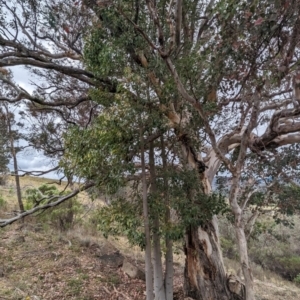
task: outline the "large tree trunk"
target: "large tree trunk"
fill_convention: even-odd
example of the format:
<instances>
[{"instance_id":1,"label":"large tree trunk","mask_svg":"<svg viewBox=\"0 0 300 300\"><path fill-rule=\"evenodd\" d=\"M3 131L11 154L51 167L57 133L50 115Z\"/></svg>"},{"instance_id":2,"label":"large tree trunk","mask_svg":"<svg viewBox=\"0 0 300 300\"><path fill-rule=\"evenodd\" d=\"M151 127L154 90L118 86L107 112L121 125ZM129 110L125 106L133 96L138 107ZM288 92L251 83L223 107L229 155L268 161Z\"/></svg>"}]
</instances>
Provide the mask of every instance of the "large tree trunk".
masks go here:
<instances>
[{"instance_id":1,"label":"large tree trunk","mask_svg":"<svg viewBox=\"0 0 300 300\"><path fill-rule=\"evenodd\" d=\"M221 252L219 245L217 224L215 218L211 221L207 222L204 226L196 228L189 228L186 232L185 250L186 258L185 270L184 274L185 278L184 291L185 289L185 295L198 300L217 300L240 299L238 295L236 295L229 290Z\"/></svg>"},{"instance_id":2,"label":"large tree trunk","mask_svg":"<svg viewBox=\"0 0 300 300\"><path fill-rule=\"evenodd\" d=\"M187 228L185 238L185 251L186 257L184 277L185 277L184 290L185 295L197 300L218 300L243 299L237 294L229 289L228 282L223 262L222 254L220 246L218 225L216 215L211 220L206 222L203 226ZM180 137L182 144L182 151L187 160L190 167L198 170L200 179L199 183L202 187L203 193L207 195L211 193L211 182L213 178L213 174L217 169L219 161L216 156L210 161L210 165L216 168L210 168L205 172L205 166L201 158L197 157L191 145L188 137L182 134Z\"/></svg>"}]
</instances>

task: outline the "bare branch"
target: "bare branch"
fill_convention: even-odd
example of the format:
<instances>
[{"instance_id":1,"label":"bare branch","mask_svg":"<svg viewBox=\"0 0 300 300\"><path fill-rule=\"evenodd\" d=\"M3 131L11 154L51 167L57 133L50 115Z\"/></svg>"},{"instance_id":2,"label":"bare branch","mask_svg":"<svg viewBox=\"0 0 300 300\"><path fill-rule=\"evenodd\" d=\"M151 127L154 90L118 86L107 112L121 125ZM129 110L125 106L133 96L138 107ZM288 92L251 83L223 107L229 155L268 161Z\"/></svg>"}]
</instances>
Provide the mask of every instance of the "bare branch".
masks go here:
<instances>
[{"instance_id":1,"label":"bare branch","mask_svg":"<svg viewBox=\"0 0 300 300\"><path fill-rule=\"evenodd\" d=\"M196 99L189 95L182 83L174 65L169 57L168 57L164 59L172 75L177 86L178 90L184 99L188 102L194 107L201 117L208 135L209 135L212 145L213 148L219 158L225 163L227 168L233 173L235 172L234 167L229 160L224 155L220 150L218 147L215 135L212 129L209 124L206 114L205 114L201 105Z\"/></svg>"},{"instance_id":2,"label":"bare branch","mask_svg":"<svg viewBox=\"0 0 300 300\"><path fill-rule=\"evenodd\" d=\"M25 171L21 169L18 171L23 172L25 172L21 175L19 175L19 177L23 177L27 175L37 176L41 176L49 173L50 172L54 171L59 169L59 166L57 166L51 169L49 169L45 171L37 171L39 170L33 171Z\"/></svg>"},{"instance_id":3,"label":"bare branch","mask_svg":"<svg viewBox=\"0 0 300 300\"><path fill-rule=\"evenodd\" d=\"M178 47L180 45L181 35L182 17L182 0L177 0L176 3L176 12L175 16L176 32L176 43Z\"/></svg>"}]
</instances>

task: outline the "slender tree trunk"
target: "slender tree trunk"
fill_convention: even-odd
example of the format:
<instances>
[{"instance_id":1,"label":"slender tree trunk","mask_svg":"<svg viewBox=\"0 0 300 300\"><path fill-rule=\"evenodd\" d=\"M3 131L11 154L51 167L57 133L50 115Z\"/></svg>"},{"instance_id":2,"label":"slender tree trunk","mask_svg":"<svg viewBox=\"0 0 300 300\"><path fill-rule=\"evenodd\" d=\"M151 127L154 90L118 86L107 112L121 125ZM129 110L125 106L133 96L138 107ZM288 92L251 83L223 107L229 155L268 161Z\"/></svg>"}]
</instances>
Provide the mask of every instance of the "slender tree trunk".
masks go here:
<instances>
[{"instance_id":1,"label":"slender tree trunk","mask_svg":"<svg viewBox=\"0 0 300 300\"><path fill-rule=\"evenodd\" d=\"M246 226L245 230L244 230L245 232L247 241L248 241L253 231L255 223L256 223L256 221L260 214L259 210L256 210L248 220Z\"/></svg>"},{"instance_id":2,"label":"slender tree trunk","mask_svg":"<svg viewBox=\"0 0 300 300\"><path fill-rule=\"evenodd\" d=\"M150 229L148 209L147 188L146 176L145 167L145 158L144 143L144 139L142 129L141 130L140 134L141 146L141 157L142 171L143 201L143 213L144 217L145 237L145 264L146 286L146 300L152 300L154 299L153 290L153 276L151 258L151 244Z\"/></svg>"},{"instance_id":3,"label":"slender tree trunk","mask_svg":"<svg viewBox=\"0 0 300 300\"><path fill-rule=\"evenodd\" d=\"M162 255L160 243L160 238L158 230L159 226L159 221L157 217L154 221L154 226L153 239L153 268L154 282L154 286L155 300L166 300L165 292L164 279L162 267Z\"/></svg>"},{"instance_id":4,"label":"slender tree trunk","mask_svg":"<svg viewBox=\"0 0 300 300\"><path fill-rule=\"evenodd\" d=\"M165 292L164 279L162 265L162 255L160 241L160 236L159 229L160 231L159 213L153 212L153 227L152 231L153 249L153 264L154 286L155 300L165 300ZM156 182L155 161L155 157L153 141L151 143L150 141L149 156L150 178L151 182L151 186L150 191L152 195L155 195L157 191L156 188Z\"/></svg>"},{"instance_id":5,"label":"slender tree trunk","mask_svg":"<svg viewBox=\"0 0 300 300\"><path fill-rule=\"evenodd\" d=\"M173 300L173 278L174 274L173 265L173 242L167 235L165 241L166 246L165 263L166 267L165 276L165 286L166 300ZM167 216L166 220L170 221L170 217L169 210L168 208Z\"/></svg>"},{"instance_id":6,"label":"slender tree trunk","mask_svg":"<svg viewBox=\"0 0 300 300\"><path fill-rule=\"evenodd\" d=\"M24 206L22 200L21 192L20 181L18 172L18 168L16 151L14 145L14 141L13 132L11 126L11 120L10 113L7 106L5 104L5 107L7 115L7 125L10 143L11 153L13 160L14 171L15 181L16 185L17 197L19 208L21 213L24 212Z\"/></svg>"},{"instance_id":7,"label":"slender tree trunk","mask_svg":"<svg viewBox=\"0 0 300 300\"><path fill-rule=\"evenodd\" d=\"M173 265L173 241L169 238L168 234L166 234L165 241L166 248L165 261L165 268L166 266L165 275L165 288L166 300L173 300L173 278L174 274ZM164 186L165 192L164 190L165 206L166 213L165 216L165 224L169 224L171 221L171 214L169 206L168 183L166 177L164 173ZM167 161L165 149L164 138L162 134L161 139L161 148L162 154L163 172L165 173L167 170Z\"/></svg>"},{"instance_id":8,"label":"slender tree trunk","mask_svg":"<svg viewBox=\"0 0 300 300\"><path fill-rule=\"evenodd\" d=\"M17 159L15 150L13 144L13 142L11 142L11 151L13 159L14 169L14 173L16 186L17 196L19 208L21 212L24 212L24 206L22 200L21 192L20 181L18 171Z\"/></svg>"},{"instance_id":9,"label":"slender tree trunk","mask_svg":"<svg viewBox=\"0 0 300 300\"><path fill-rule=\"evenodd\" d=\"M244 227L242 223L238 221L235 225L236 234L239 248L240 261L244 277L246 293L246 300L253 300L255 299L254 286L254 282L248 256L247 239L245 233Z\"/></svg>"}]
</instances>

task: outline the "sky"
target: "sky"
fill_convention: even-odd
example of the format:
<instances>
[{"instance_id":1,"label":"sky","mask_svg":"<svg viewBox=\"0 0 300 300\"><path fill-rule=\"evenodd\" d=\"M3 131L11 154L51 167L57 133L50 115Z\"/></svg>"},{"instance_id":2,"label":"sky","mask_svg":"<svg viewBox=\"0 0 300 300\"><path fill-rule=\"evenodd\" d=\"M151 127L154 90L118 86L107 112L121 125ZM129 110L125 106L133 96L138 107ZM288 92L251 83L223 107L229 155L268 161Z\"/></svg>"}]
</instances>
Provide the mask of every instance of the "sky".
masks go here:
<instances>
[{"instance_id":1,"label":"sky","mask_svg":"<svg viewBox=\"0 0 300 300\"><path fill-rule=\"evenodd\" d=\"M17 154L17 158L18 166L19 170L26 171L45 171L54 167L55 166L53 161L34 149L28 149L27 149ZM34 88L30 83L30 79L34 80L33 79L27 70L19 66L10 68L12 70L14 77L14 81L20 86L29 92L32 92ZM53 178L51 179L58 179L62 177L62 173L58 175L55 171L39 177ZM8 166L10 170L13 170L13 162L11 158ZM27 145L25 141L20 141L18 146L25 146ZM16 113L17 109L16 108L15 115L18 118L18 113Z\"/></svg>"}]
</instances>

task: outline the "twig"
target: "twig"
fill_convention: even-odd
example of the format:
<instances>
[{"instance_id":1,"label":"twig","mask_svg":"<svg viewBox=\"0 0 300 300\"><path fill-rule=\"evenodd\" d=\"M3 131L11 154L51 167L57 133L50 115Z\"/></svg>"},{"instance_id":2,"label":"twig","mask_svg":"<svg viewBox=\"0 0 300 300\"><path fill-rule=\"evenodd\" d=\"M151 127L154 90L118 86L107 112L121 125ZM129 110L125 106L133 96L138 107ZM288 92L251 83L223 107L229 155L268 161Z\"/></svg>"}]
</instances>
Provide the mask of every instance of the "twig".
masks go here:
<instances>
[{"instance_id":1,"label":"twig","mask_svg":"<svg viewBox=\"0 0 300 300\"><path fill-rule=\"evenodd\" d=\"M132 299L128 297L128 296L123 293L118 291L114 285L113 288L114 286L114 291L118 294L122 295L124 297L128 300L132 300Z\"/></svg>"}]
</instances>

